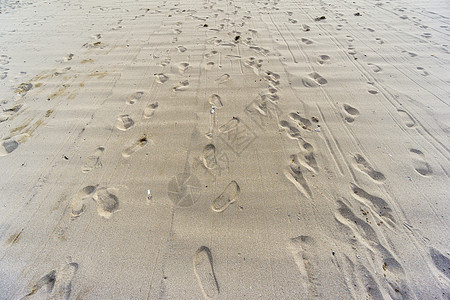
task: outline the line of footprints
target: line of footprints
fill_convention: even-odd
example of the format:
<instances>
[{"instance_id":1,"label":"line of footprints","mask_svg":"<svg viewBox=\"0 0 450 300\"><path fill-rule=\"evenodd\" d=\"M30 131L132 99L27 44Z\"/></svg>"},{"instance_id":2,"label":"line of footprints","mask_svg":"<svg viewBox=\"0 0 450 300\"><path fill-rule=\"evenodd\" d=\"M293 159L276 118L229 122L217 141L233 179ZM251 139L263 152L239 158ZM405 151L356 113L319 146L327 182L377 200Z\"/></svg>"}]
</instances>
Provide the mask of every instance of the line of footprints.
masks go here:
<instances>
[{"instance_id":1,"label":"line of footprints","mask_svg":"<svg viewBox=\"0 0 450 300\"><path fill-rule=\"evenodd\" d=\"M92 185L90 186L86 186L78 191L72 198L72 217L76 218L84 213L89 202L94 199L97 204L97 212L99 216L109 219L119 208L119 202L116 189L112 188L100 187ZM92 154L85 159L82 169L83 174L102 167L101 158L105 150L105 148L101 146L94 150ZM136 152L142 149L148 142L148 137L144 134L128 145L121 153L123 158L128 158ZM128 114L122 114L117 118L115 126L119 131L127 131L136 125L134 121ZM139 91L132 94L126 98L126 102L128 105L132 105L141 100L145 96L144 92ZM158 102L153 102L145 107L143 113L144 118L151 118L155 113L158 106Z\"/></svg>"}]
</instances>

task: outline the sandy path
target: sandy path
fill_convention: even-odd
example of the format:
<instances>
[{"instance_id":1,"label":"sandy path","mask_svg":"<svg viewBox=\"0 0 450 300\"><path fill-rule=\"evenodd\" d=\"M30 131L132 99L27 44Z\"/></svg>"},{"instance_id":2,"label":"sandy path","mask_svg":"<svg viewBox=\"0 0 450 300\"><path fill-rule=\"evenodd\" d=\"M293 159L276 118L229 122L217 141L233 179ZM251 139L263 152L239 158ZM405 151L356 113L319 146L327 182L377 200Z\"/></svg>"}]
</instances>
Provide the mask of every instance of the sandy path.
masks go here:
<instances>
[{"instance_id":1,"label":"sandy path","mask_svg":"<svg viewBox=\"0 0 450 300\"><path fill-rule=\"evenodd\" d=\"M448 222L449 166L449 9L446 1L408 2L353 1L287 2L175 2L101 1L51 2L0 2L0 165L0 299L196 299L200 298L241 299L448 299L450 287Z\"/></svg>"}]
</instances>

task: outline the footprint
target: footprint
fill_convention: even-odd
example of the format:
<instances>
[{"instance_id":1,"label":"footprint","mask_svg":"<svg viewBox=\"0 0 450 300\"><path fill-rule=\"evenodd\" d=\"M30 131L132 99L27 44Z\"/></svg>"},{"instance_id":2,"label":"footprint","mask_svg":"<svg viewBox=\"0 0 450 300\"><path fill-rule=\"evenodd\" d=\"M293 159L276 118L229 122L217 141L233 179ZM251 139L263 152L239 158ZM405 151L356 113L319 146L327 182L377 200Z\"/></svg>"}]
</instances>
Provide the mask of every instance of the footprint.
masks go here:
<instances>
[{"instance_id":1,"label":"footprint","mask_svg":"<svg viewBox=\"0 0 450 300\"><path fill-rule=\"evenodd\" d=\"M16 140L12 139L3 140L0 148L0 157L3 156L5 156L16 150L18 148L19 144Z\"/></svg>"},{"instance_id":2,"label":"footprint","mask_svg":"<svg viewBox=\"0 0 450 300\"><path fill-rule=\"evenodd\" d=\"M302 37L301 42L307 45L309 45L313 44L313 41L310 40L305 38L303 38Z\"/></svg>"},{"instance_id":3,"label":"footprint","mask_svg":"<svg viewBox=\"0 0 450 300\"><path fill-rule=\"evenodd\" d=\"M163 84L169 80L169 78L165 75L162 73L158 73L156 74L155 75L157 84L158 83Z\"/></svg>"},{"instance_id":4,"label":"footprint","mask_svg":"<svg viewBox=\"0 0 450 300\"><path fill-rule=\"evenodd\" d=\"M217 108L223 107L223 102L222 104L221 98L220 96L216 94L212 94L209 98L208 100L209 104Z\"/></svg>"},{"instance_id":5,"label":"footprint","mask_svg":"<svg viewBox=\"0 0 450 300\"><path fill-rule=\"evenodd\" d=\"M127 98L126 103L130 105L134 104L142 98L144 94L144 92L140 91L134 93Z\"/></svg>"},{"instance_id":6,"label":"footprint","mask_svg":"<svg viewBox=\"0 0 450 300\"><path fill-rule=\"evenodd\" d=\"M16 94L24 96L27 92L33 88L33 84L29 83L21 83L15 90L15 92Z\"/></svg>"},{"instance_id":7,"label":"footprint","mask_svg":"<svg viewBox=\"0 0 450 300\"><path fill-rule=\"evenodd\" d=\"M27 298L37 293L41 290L40 298L47 299L69 299L70 297L72 286L72 281L78 269L78 264L72 262L70 256L67 260L66 264L62 265L58 270L53 270L44 276L36 282L31 291L23 298ZM45 286L46 287L46 291L40 289Z\"/></svg>"},{"instance_id":8,"label":"footprint","mask_svg":"<svg viewBox=\"0 0 450 300\"><path fill-rule=\"evenodd\" d=\"M300 140L301 138L300 131L290 123L288 121L282 120L279 123L280 126L285 129L287 133L290 138Z\"/></svg>"},{"instance_id":9,"label":"footprint","mask_svg":"<svg viewBox=\"0 0 450 300\"><path fill-rule=\"evenodd\" d=\"M373 72L377 73L381 71L382 69L382 68L375 64L369 63L368 64L372 69Z\"/></svg>"},{"instance_id":10,"label":"footprint","mask_svg":"<svg viewBox=\"0 0 450 300\"><path fill-rule=\"evenodd\" d=\"M269 103L271 103L269 100L269 95L263 95L258 97L253 101L246 107L245 112L251 115L253 120L262 126L265 122L264 120L272 119L273 115L272 111L270 110L274 107ZM271 98L273 98L272 95Z\"/></svg>"},{"instance_id":11,"label":"footprint","mask_svg":"<svg viewBox=\"0 0 450 300\"><path fill-rule=\"evenodd\" d=\"M432 174L432 172L431 168L425 159L425 155L420 150L411 148L413 149L410 149L411 156L413 160L414 166L414 168L420 175L425 176Z\"/></svg>"},{"instance_id":12,"label":"footprint","mask_svg":"<svg viewBox=\"0 0 450 300\"><path fill-rule=\"evenodd\" d=\"M350 123L354 122L355 118L360 114L359 110L347 104L343 104L344 111L346 112L345 120L349 123Z\"/></svg>"},{"instance_id":13,"label":"footprint","mask_svg":"<svg viewBox=\"0 0 450 300\"><path fill-rule=\"evenodd\" d=\"M126 131L133 127L135 124L135 123L129 115L120 115L117 120L116 124L116 128L117 128L122 131Z\"/></svg>"},{"instance_id":14,"label":"footprint","mask_svg":"<svg viewBox=\"0 0 450 300\"><path fill-rule=\"evenodd\" d=\"M218 128L219 132L223 134L226 133L236 130L240 121L237 117L233 117L233 118L223 125Z\"/></svg>"},{"instance_id":15,"label":"footprint","mask_svg":"<svg viewBox=\"0 0 450 300\"><path fill-rule=\"evenodd\" d=\"M56 277L56 270L53 270L38 280L29 293L24 297L21 299L25 299L36 294L37 292L41 290L41 288L45 286L47 291L47 297L52 291L55 283ZM45 299L44 298L43 295L41 298Z\"/></svg>"},{"instance_id":16,"label":"footprint","mask_svg":"<svg viewBox=\"0 0 450 300\"><path fill-rule=\"evenodd\" d=\"M205 58L209 58L213 56L214 55L218 54L218 51L214 50L213 50L209 52L204 55Z\"/></svg>"},{"instance_id":17,"label":"footprint","mask_svg":"<svg viewBox=\"0 0 450 300\"><path fill-rule=\"evenodd\" d=\"M401 117L405 126L409 127L410 128L414 127L416 123L409 113L403 110L399 109L397 111Z\"/></svg>"},{"instance_id":18,"label":"footprint","mask_svg":"<svg viewBox=\"0 0 450 300\"><path fill-rule=\"evenodd\" d=\"M377 235L376 228L372 224L369 212L364 206L359 208L358 213L352 210L346 199L336 201L339 207L338 211L335 215L335 220L346 229L350 230L344 234L350 237L349 243L354 244L356 242L368 250L370 255L367 258L372 261L373 265L378 266L374 272L368 273L368 270L364 268L362 274L356 273L356 277L352 278L352 283L356 293L367 293L372 296L381 296L379 288L372 276L383 276L383 281L384 285L393 299L405 299L410 292L405 280L405 273L403 268L390 251L383 246ZM351 261L351 273L355 275L354 265ZM360 218L357 217L361 212L364 217Z\"/></svg>"},{"instance_id":19,"label":"footprint","mask_svg":"<svg viewBox=\"0 0 450 300\"><path fill-rule=\"evenodd\" d=\"M271 84L271 85L275 87L279 85L280 83L279 78L280 80L280 75L276 73L270 71L266 71L264 76L264 80L265 80Z\"/></svg>"},{"instance_id":20,"label":"footprint","mask_svg":"<svg viewBox=\"0 0 450 300\"><path fill-rule=\"evenodd\" d=\"M18 112L23 106L23 104L17 104L13 106L12 107L3 109L3 111L0 115L0 123L6 121Z\"/></svg>"},{"instance_id":21,"label":"footprint","mask_svg":"<svg viewBox=\"0 0 450 300\"><path fill-rule=\"evenodd\" d=\"M350 55L354 56L358 53L353 49L355 48L352 47L347 48L349 49L348 54L350 54Z\"/></svg>"},{"instance_id":22,"label":"footprint","mask_svg":"<svg viewBox=\"0 0 450 300\"><path fill-rule=\"evenodd\" d=\"M249 57L244 63L244 64L252 69L255 74L259 76L261 67L262 67L263 60L259 59L258 60L254 57Z\"/></svg>"},{"instance_id":23,"label":"footprint","mask_svg":"<svg viewBox=\"0 0 450 300\"><path fill-rule=\"evenodd\" d=\"M403 51L401 52L406 53L411 57L416 57L419 56L415 53L407 51Z\"/></svg>"},{"instance_id":24,"label":"footprint","mask_svg":"<svg viewBox=\"0 0 450 300\"><path fill-rule=\"evenodd\" d=\"M321 16L319 17L315 17L314 19L315 21L319 21L326 20L326 17L325 16Z\"/></svg>"},{"instance_id":25,"label":"footprint","mask_svg":"<svg viewBox=\"0 0 450 300\"><path fill-rule=\"evenodd\" d=\"M326 55L319 55L319 57L317 59L317 63L319 64L323 64L327 63L330 59L330 56Z\"/></svg>"},{"instance_id":26,"label":"footprint","mask_svg":"<svg viewBox=\"0 0 450 300\"><path fill-rule=\"evenodd\" d=\"M291 181L298 190L307 198L311 198L312 194L308 184L306 180L303 175L301 164L296 154L290 156L291 162L288 168L284 171L285 175L289 181Z\"/></svg>"},{"instance_id":27,"label":"footprint","mask_svg":"<svg viewBox=\"0 0 450 300\"><path fill-rule=\"evenodd\" d=\"M311 130L312 123L311 122L311 121L305 118L301 117L298 113L293 112L289 114L289 116L292 120L297 121L298 125L300 125L303 129L307 130Z\"/></svg>"},{"instance_id":28,"label":"footprint","mask_svg":"<svg viewBox=\"0 0 450 300\"><path fill-rule=\"evenodd\" d=\"M429 74L424 68L419 66L420 67L416 67L418 71L421 71L420 75L421 74L423 76L428 76Z\"/></svg>"},{"instance_id":29,"label":"footprint","mask_svg":"<svg viewBox=\"0 0 450 300\"><path fill-rule=\"evenodd\" d=\"M355 154L354 159L356 164L356 168L362 172L365 173L374 180L378 182L382 182L385 180L385 176L380 172L374 170L371 166L360 154Z\"/></svg>"},{"instance_id":30,"label":"footprint","mask_svg":"<svg viewBox=\"0 0 450 300\"><path fill-rule=\"evenodd\" d=\"M136 152L142 149L148 142L146 135L143 135L141 138L136 141L130 146L123 150L122 155L124 158L128 158L129 157Z\"/></svg>"},{"instance_id":31,"label":"footprint","mask_svg":"<svg viewBox=\"0 0 450 300\"><path fill-rule=\"evenodd\" d=\"M350 206L345 198L344 200L338 200L337 203L338 207L337 212L335 216L336 221L351 230L353 236L358 239L362 238L362 239L375 245L380 243L376 233L369 223L369 213L365 210L361 209L361 211L366 218L365 220L357 217L355 213L350 207Z\"/></svg>"},{"instance_id":32,"label":"footprint","mask_svg":"<svg viewBox=\"0 0 450 300\"><path fill-rule=\"evenodd\" d=\"M446 277L450 279L450 259L443 254L439 251L433 248L430 248L430 255L434 264L439 271L443 273Z\"/></svg>"},{"instance_id":33,"label":"footprint","mask_svg":"<svg viewBox=\"0 0 450 300\"><path fill-rule=\"evenodd\" d=\"M305 31L306 32L310 31L310 26L306 24L302 24L301 26L301 30Z\"/></svg>"},{"instance_id":34,"label":"footprint","mask_svg":"<svg viewBox=\"0 0 450 300\"><path fill-rule=\"evenodd\" d=\"M203 148L203 152L201 158L202 161L204 166L208 169L213 169L217 167L216 150L215 146L212 144L208 144Z\"/></svg>"},{"instance_id":35,"label":"footprint","mask_svg":"<svg viewBox=\"0 0 450 300\"><path fill-rule=\"evenodd\" d=\"M86 173L90 171L95 168L101 168L102 166L100 159L101 156L105 149L104 147L98 147L94 152L94 153L86 158L82 171L84 173Z\"/></svg>"},{"instance_id":36,"label":"footprint","mask_svg":"<svg viewBox=\"0 0 450 300\"><path fill-rule=\"evenodd\" d=\"M374 90L369 90L367 91L371 94L378 94L378 91Z\"/></svg>"},{"instance_id":37,"label":"footprint","mask_svg":"<svg viewBox=\"0 0 450 300\"><path fill-rule=\"evenodd\" d=\"M96 201L98 206L97 209L98 214L103 217L107 219L111 217L113 213L117 211L119 207L119 202L117 196L113 193L112 189L102 188L97 190L93 197L95 201Z\"/></svg>"},{"instance_id":38,"label":"footprint","mask_svg":"<svg viewBox=\"0 0 450 300\"><path fill-rule=\"evenodd\" d=\"M369 207L370 207L374 214L379 216L383 218L391 223L391 225L395 225L395 220L392 215L392 211L387 202L383 199L379 197L372 195L368 193L364 190L354 184L351 185L354 198Z\"/></svg>"},{"instance_id":39,"label":"footprint","mask_svg":"<svg viewBox=\"0 0 450 300\"><path fill-rule=\"evenodd\" d=\"M168 65L169 63L170 65L171 59L169 58L164 58L166 59L162 59L159 64L160 66L164 67ZM165 75L161 73L157 73L159 74L154 74L157 75Z\"/></svg>"},{"instance_id":40,"label":"footprint","mask_svg":"<svg viewBox=\"0 0 450 300\"><path fill-rule=\"evenodd\" d=\"M313 72L302 78L303 85L306 87L311 88L317 87L320 86L325 85L329 82L324 78L317 72Z\"/></svg>"},{"instance_id":41,"label":"footprint","mask_svg":"<svg viewBox=\"0 0 450 300\"><path fill-rule=\"evenodd\" d=\"M10 61L11 57L8 57L8 55L3 54L1 55L0 56L0 65L6 65L10 63Z\"/></svg>"},{"instance_id":42,"label":"footprint","mask_svg":"<svg viewBox=\"0 0 450 300\"><path fill-rule=\"evenodd\" d=\"M214 68L215 64L216 63L209 61L211 62L207 62L205 66L205 70L210 70Z\"/></svg>"},{"instance_id":43,"label":"footprint","mask_svg":"<svg viewBox=\"0 0 450 300\"><path fill-rule=\"evenodd\" d=\"M145 107L144 110L143 115L144 113L144 118L150 118L155 114L157 109L159 105L158 102L154 102Z\"/></svg>"},{"instance_id":44,"label":"footprint","mask_svg":"<svg viewBox=\"0 0 450 300\"><path fill-rule=\"evenodd\" d=\"M178 65L178 70L180 74L184 74L185 72L189 67L189 63L183 62Z\"/></svg>"},{"instance_id":45,"label":"footprint","mask_svg":"<svg viewBox=\"0 0 450 300\"><path fill-rule=\"evenodd\" d=\"M71 213L73 218L79 217L84 211L86 206L85 204L86 200L92 196L96 190L98 186L86 186L77 192L74 196L72 200L72 208Z\"/></svg>"},{"instance_id":46,"label":"footprint","mask_svg":"<svg viewBox=\"0 0 450 300\"><path fill-rule=\"evenodd\" d=\"M177 50L181 53L185 52L187 49L186 47L180 45L180 46L177 47Z\"/></svg>"},{"instance_id":47,"label":"footprint","mask_svg":"<svg viewBox=\"0 0 450 300\"><path fill-rule=\"evenodd\" d=\"M68 61L72 60L72 59L74 56L74 54L70 53L66 55L63 59L64 61Z\"/></svg>"},{"instance_id":48,"label":"footprint","mask_svg":"<svg viewBox=\"0 0 450 300\"><path fill-rule=\"evenodd\" d=\"M182 80L184 81L180 81L174 88L173 86L173 91L181 91L186 90L189 86L189 81L187 80Z\"/></svg>"},{"instance_id":49,"label":"footprint","mask_svg":"<svg viewBox=\"0 0 450 300\"><path fill-rule=\"evenodd\" d=\"M269 93L261 96L262 100L268 99L272 104L277 105L280 98L276 93L278 91L272 88L269 88Z\"/></svg>"},{"instance_id":50,"label":"footprint","mask_svg":"<svg viewBox=\"0 0 450 300\"><path fill-rule=\"evenodd\" d=\"M382 292L380 291L380 287L373 275L366 267L361 264L361 265L358 266L357 274L359 274L358 279L363 284L361 284L364 291L367 295L366 299L384 299ZM403 298L399 298L397 299L401 299ZM396 299L396 296L395 298L392 299Z\"/></svg>"},{"instance_id":51,"label":"footprint","mask_svg":"<svg viewBox=\"0 0 450 300\"><path fill-rule=\"evenodd\" d=\"M314 149L312 145L307 142L303 141L302 146L303 150L301 154L303 155L305 161L301 160L299 162L309 170L315 173L317 173L319 169L318 166L317 162L315 158ZM296 155L300 157L300 153Z\"/></svg>"},{"instance_id":52,"label":"footprint","mask_svg":"<svg viewBox=\"0 0 450 300\"><path fill-rule=\"evenodd\" d=\"M232 180L225 189L217 198L212 201L212 205L211 206L213 211L218 212L223 212L230 205L236 201L236 198L240 192L240 188L236 181Z\"/></svg>"},{"instance_id":53,"label":"footprint","mask_svg":"<svg viewBox=\"0 0 450 300\"><path fill-rule=\"evenodd\" d=\"M249 48L254 51L264 56L267 56L270 52L270 51L264 48L256 46L250 46Z\"/></svg>"},{"instance_id":54,"label":"footprint","mask_svg":"<svg viewBox=\"0 0 450 300\"><path fill-rule=\"evenodd\" d=\"M228 74L224 74L222 75L216 79L215 80L216 83L221 84L226 82L230 79L230 75Z\"/></svg>"},{"instance_id":55,"label":"footprint","mask_svg":"<svg viewBox=\"0 0 450 300\"><path fill-rule=\"evenodd\" d=\"M302 276L301 282L305 290L308 291L308 297L316 297L320 296L319 293L318 288L320 284L318 278L320 271L318 272L317 268L320 269L317 265L315 261L316 253L315 248L317 247L315 241L312 237L308 236L299 236L294 238L290 238L288 244L287 248L291 253L297 266Z\"/></svg>"},{"instance_id":56,"label":"footprint","mask_svg":"<svg viewBox=\"0 0 450 300\"><path fill-rule=\"evenodd\" d=\"M193 258L193 262L194 272L196 276L204 297L207 299L213 299L219 295L219 286L215 275L213 262L213 258L211 252L209 248L205 246L201 246L195 253Z\"/></svg>"},{"instance_id":57,"label":"footprint","mask_svg":"<svg viewBox=\"0 0 450 300\"><path fill-rule=\"evenodd\" d=\"M72 281L78 269L78 264L71 261L71 258L68 258L67 263L59 269L56 273L53 289L50 296L50 299L69 299L70 297L72 286Z\"/></svg>"},{"instance_id":58,"label":"footprint","mask_svg":"<svg viewBox=\"0 0 450 300\"><path fill-rule=\"evenodd\" d=\"M384 44L384 42L381 38L377 38L375 39L378 44Z\"/></svg>"}]
</instances>

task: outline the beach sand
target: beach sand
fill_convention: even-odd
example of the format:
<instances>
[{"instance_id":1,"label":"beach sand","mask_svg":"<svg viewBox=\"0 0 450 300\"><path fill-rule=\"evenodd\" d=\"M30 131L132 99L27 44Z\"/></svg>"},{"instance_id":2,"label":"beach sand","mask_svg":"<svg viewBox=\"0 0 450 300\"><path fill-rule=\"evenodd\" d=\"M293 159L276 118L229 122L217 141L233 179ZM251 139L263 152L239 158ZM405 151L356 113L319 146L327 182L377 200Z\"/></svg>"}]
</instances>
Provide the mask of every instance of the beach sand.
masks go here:
<instances>
[{"instance_id":1,"label":"beach sand","mask_svg":"<svg viewBox=\"0 0 450 300\"><path fill-rule=\"evenodd\" d=\"M450 299L449 177L450 7L447 1L281 1L60 1L0 1L0 299Z\"/></svg>"}]
</instances>

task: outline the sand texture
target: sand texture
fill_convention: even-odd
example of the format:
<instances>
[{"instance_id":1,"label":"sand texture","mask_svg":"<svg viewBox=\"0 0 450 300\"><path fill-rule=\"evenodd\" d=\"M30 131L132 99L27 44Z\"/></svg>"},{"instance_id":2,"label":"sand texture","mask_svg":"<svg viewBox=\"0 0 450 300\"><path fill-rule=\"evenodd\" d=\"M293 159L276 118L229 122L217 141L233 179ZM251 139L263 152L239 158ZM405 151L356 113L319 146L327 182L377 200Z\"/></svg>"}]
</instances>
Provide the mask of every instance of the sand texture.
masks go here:
<instances>
[{"instance_id":1,"label":"sand texture","mask_svg":"<svg viewBox=\"0 0 450 300\"><path fill-rule=\"evenodd\" d=\"M263 1L165 1L113 0L49 1L0 0L0 299L434 299L450 299L450 136L450 7L448 1L377 0Z\"/></svg>"}]
</instances>

